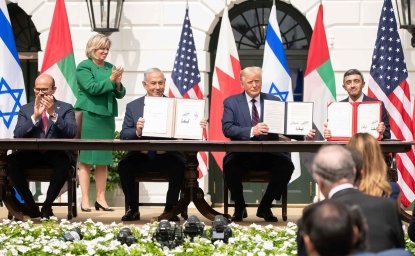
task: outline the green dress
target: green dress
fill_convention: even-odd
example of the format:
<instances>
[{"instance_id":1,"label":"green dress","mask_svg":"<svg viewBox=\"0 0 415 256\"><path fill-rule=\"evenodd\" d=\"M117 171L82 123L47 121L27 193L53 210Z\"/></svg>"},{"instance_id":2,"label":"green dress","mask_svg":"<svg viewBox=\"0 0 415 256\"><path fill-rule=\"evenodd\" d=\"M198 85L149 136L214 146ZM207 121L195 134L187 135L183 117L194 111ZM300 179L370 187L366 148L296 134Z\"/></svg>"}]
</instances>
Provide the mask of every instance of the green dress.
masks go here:
<instances>
[{"instance_id":1,"label":"green dress","mask_svg":"<svg viewBox=\"0 0 415 256\"><path fill-rule=\"evenodd\" d=\"M102 67L97 65L90 59L86 59L79 64L76 71L76 75L78 87L78 97L74 108L83 111L81 135L81 139L113 139L115 130L115 118L118 114L117 99L123 98L126 93L125 87L123 85L120 91L117 91L116 84L109 79L111 74L113 65L107 62ZM112 164L112 151L92 150L80 150L80 162L92 165L107 165Z\"/></svg>"}]
</instances>

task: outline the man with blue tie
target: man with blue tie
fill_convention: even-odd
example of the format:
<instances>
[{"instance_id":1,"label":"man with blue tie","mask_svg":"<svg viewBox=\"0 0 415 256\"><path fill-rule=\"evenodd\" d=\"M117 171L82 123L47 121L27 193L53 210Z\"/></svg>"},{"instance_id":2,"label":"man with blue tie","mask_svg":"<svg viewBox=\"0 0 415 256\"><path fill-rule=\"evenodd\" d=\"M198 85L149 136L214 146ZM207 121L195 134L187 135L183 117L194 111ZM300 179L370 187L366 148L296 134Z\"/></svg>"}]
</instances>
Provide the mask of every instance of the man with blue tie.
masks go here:
<instances>
[{"instance_id":1,"label":"man with blue tie","mask_svg":"<svg viewBox=\"0 0 415 256\"><path fill-rule=\"evenodd\" d=\"M67 171L74 161L72 152L60 150L39 151L19 150L8 156L8 174L15 188L24 201L23 209L23 213L33 218L41 217L48 218L54 215L51 207L53 202L57 197L67 178ZM20 109L17 123L14 132L14 138L39 138L46 139L69 138L74 138L76 134L76 128L75 113L72 105L55 99L53 95L57 89L53 77L47 74L42 74L37 77L34 84L35 100L25 105ZM49 185L46 198L40 211L33 198L24 175L24 169L40 163L49 165L54 169L54 173Z\"/></svg>"},{"instance_id":2,"label":"man with blue tie","mask_svg":"<svg viewBox=\"0 0 415 256\"><path fill-rule=\"evenodd\" d=\"M224 179L231 194L231 198L235 201L235 212L232 217L232 221L242 221L247 215L241 179L242 173L259 169L272 171L272 178L269 183L266 191L261 201L257 211L257 216L271 222L276 222L279 220L272 214L271 207L273 199L279 200L289 181L294 170L294 166L289 153L267 153L235 152L228 152L225 156L223 162ZM241 85L244 89L243 93L228 97L224 102L224 110L222 120L222 130L226 138L233 140L275 141L280 139L279 134L270 134L268 125L263 122L263 112L264 100L273 100L280 101L277 97L267 94L261 92L262 82L262 70L258 67L247 67L241 71L240 76ZM315 130L310 130L304 138L311 141L315 135ZM295 138L304 139L302 136L296 136Z\"/></svg>"}]
</instances>

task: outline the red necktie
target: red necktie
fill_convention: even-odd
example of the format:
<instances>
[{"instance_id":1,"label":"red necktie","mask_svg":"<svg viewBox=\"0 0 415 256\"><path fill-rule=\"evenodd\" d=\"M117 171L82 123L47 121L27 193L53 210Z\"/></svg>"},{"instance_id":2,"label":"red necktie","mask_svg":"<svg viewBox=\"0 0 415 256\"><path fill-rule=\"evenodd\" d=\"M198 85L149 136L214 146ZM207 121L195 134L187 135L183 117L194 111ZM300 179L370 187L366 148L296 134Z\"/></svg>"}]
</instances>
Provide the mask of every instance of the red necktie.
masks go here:
<instances>
[{"instance_id":1,"label":"red necktie","mask_svg":"<svg viewBox=\"0 0 415 256\"><path fill-rule=\"evenodd\" d=\"M45 134L47 133L48 125L48 118L46 114L46 111L43 111L42 114L42 120L43 130Z\"/></svg>"},{"instance_id":2,"label":"red necktie","mask_svg":"<svg viewBox=\"0 0 415 256\"><path fill-rule=\"evenodd\" d=\"M256 100L254 99L251 100L252 104L252 110L251 125L252 127L259 123L260 121L258 112L255 104Z\"/></svg>"}]
</instances>

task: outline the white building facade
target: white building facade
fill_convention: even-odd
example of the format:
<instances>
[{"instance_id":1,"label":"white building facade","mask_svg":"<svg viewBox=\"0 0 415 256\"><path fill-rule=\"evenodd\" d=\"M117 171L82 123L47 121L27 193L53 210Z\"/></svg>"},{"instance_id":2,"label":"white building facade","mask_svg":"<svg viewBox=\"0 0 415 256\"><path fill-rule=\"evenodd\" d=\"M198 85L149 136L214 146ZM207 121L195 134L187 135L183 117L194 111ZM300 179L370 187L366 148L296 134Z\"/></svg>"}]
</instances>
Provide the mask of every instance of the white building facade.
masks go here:
<instances>
[{"instance_id":1,"label":"white building facade","mask_svg":"<svg viewBox=\"0 0 415 256\"><path fill-rule=\"evenodd\" d=\"M127 95L119 101L119 114L116 120L116 129L120 131L126 104L132 100L143 95L144 90L141 84L143 71L152 67L157 67L165 72L168 86L172 83L170 76L181 32L187 1L189 6L189 13L195 40L203 94L208 97L210 89L210 78L213 72L212 67L211 52L215 49L211 47L212 34L220 22L225 5L225 0L125 0L123 10L119 32L113 33L110 37L113 43L107 60L115 65L124 67L125 71L123 81L127 91ZM363 72L367 81L378 25L383 0L286 0L282 2L290 4L304 16L313 29L320 1L324 6L324 20L332 64L335 71L338 99L342 99L347 95L342 86L342 77L344 72L351 68L357 68ZM85 46L87 41L92 35L86 2L82 0L66 0L65 2L69 21L76 64L85 58ZM55 0L15 0L10 2L17 3L31 18L39 34L41 49L45 50L55 4ZM411 46L411 35L405 30L399 29L403 47L409 75L408 81L411 86L411 95L415 95L415 50ZM160 193L160 186L146 188L157 201L164 201L164 193ZM227 0L229 10L245 2L258 2L250 0ZM39 71L41 66L44 52L40 51L37 55ZM205 177L201 182L206 193L207 187L207 181Z\"/></svg>"}]
</instances>

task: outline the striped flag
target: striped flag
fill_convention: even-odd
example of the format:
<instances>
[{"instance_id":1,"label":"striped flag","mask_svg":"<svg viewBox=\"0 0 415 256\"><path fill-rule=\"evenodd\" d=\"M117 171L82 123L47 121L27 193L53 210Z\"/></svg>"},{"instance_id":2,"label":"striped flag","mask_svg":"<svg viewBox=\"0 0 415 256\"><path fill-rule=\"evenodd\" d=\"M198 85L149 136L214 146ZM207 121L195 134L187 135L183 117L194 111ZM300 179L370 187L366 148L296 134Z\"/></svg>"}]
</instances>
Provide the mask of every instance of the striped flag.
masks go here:
<instances>
[{"instance_id":1,"label":"striped flag","mask_svg":"<svg viewBox=\"0 0 415 256\"><path fill-rule=\"evenodd\" d=\"M263 63L262 68L262 92L276 96L282 100L280 101L293 101L293 96L292 81L290 75L290 71L288 66L282 41L279 26L277 20L277 16L275 2L271 9L269 20L266 32ZM293 152L291 156L295 169L291 177L291 182L301 176L301 166L299 153Z\"/></svg>"},{"instance_id":2,"label":"striped flag","mask_svg":"<svg viewBox=\"0 0 415 256\"><path fill-rule=\"evenodd\" d=\"M318 11L310 45L307 62L307 67L305 72L303 102L314 102L314 108L313 119L314 123L313 127L317 129L316 140L323 140L323 125L326 120L327 103L336 101L336 89L334 73L331 62L327 42L323 18L323 5L320 4Z\"/></svg>"},{"instance_id":3,"label":"striped flag","mask_svg":"<svg viewBox=\"0 0 415 256\"><path fill-rule=\"evenodd\" d=\"M384 102L386 108L389 114L392 139L397 139L405 141L413 141L413 135L411 115L410 88L406 80L408 76L406 65L404 58L400 37L398 33L396 19L391 0L385 0L382 8L377 35L372 60L370 71L369 88L368 93L370 97L374 97ZM398 183L401 188L401 202L406 208L415 198L415 170L414 163L415 157L413 149L407 153L399 153L396 157L396 164L398 171Z\"/></svg>"},{"instance_id":4,"label":"striped flag","mask_svg":"<svg viewBox=\"0 0 415 256\"><path fill-rule=\"evenodd\" d=\"M47 44L41 70L41 73L46 73L51 75L55 80L57 88L54 96L58 99L71 104L75 104L77 93L77 84L75 74L76 69L69 25L64 0L57 0L55 6L51 27L49 33Z\"/></svg>"},{"instance_id":5,"label":"striped flag","mask_svg":"<svg viewBox=\"0 0 415 256\"><path fill-rule=\"evenodd\" d=\"M212 80L211 104L210 105L209 140L225 141L229 140L223 135L222 129L223 101L230 96L242 92L242 88L239 81L240 73L240 63L233 33L228 15L228 9L226 5L223 15L220 28L217 50L213 75ZM211 152L217 164L222 171L222 162L225 152Z\"/></svg>"},{"instance_id":6,"label":"striped flag","mask_svg":"<svg viewBox=\"0 0 415 256\"><path fill-rule=\"evenodd\" d=\"M174 85L169 87L169 97L193 99L203 99L203 94L200 86L201 78L198 66L196 50L190 20L188 14L188 7L186 11L179 43L174 64L172 75L171 75ZM199 163L199 178L208 173L207 172L207 168L208 156L207 152L199 152L197 156Z\"/></svg>"},{"instance_id":7,"label":"striped flag","mask_svg":"<svg viewBox=\"0 0 415 256\"><path fill-rule=\"evenodd\" d=\"M14 129L17 121L19 111L22 105L26 104L26 98L24 81L14 37L12 28L5 0L0 0L0 138L12 138Z\"/></svg>"}]
</instances>

